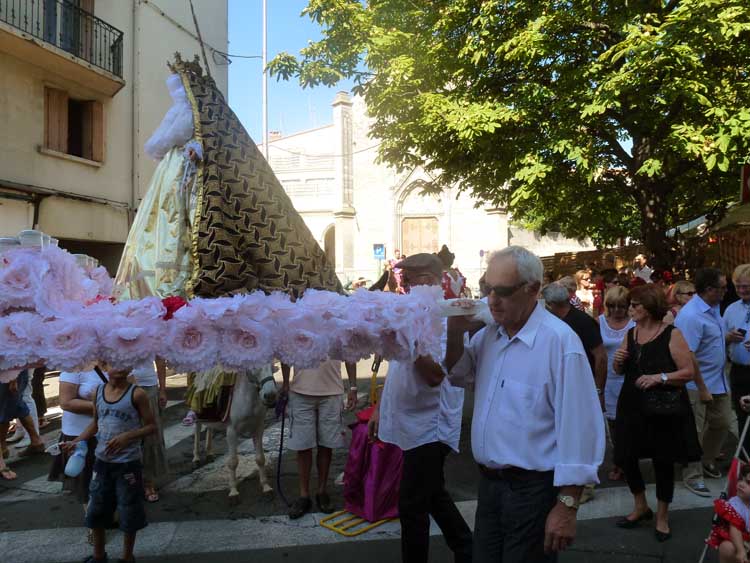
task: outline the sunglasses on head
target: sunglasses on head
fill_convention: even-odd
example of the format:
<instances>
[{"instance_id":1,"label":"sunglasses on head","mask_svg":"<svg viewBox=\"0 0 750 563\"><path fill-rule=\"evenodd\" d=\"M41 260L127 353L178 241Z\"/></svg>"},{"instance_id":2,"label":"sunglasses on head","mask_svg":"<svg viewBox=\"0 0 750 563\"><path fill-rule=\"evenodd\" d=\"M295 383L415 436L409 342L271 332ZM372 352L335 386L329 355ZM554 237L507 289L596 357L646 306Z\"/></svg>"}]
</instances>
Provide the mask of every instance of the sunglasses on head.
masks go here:
<instances>
[{"instance_id":1,"label":"sunglasses on head","mask_svg":"<svg viewBox=\"0 0 750 563\"><path fill-rule=\"evenodd\" d=\"M527 282L523 282L513 286L504 286L500 285L496 286L488 286L488 295L494 292L497 297L509 297L521 288L527 284Z\"/></svg>"}]
</instances>

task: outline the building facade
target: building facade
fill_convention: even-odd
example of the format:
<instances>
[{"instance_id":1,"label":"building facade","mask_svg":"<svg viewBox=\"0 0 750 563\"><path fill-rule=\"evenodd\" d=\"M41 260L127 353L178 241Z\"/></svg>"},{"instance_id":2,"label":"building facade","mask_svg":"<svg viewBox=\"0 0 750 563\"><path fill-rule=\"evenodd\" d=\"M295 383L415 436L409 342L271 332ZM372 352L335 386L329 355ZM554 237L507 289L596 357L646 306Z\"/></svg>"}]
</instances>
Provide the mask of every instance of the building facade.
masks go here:
<instances>
[{"instance_id":1,"label":"building facade","mask_svg":"<svg viewBox=\"0 0 750 563\"><path fill-rule=\"evenodd\" d=\"M386 258L391 258L396 248L406 255L422 252L436 252L445 243L456 256L455 264L469 280L469 286L476 288L478 279L485 268L488 252L520 243L541 256L562 252L592 249L592 245L553 234L542 236L513 226L505 210L486 206L454 188L447 190L438 196L422 194L424 184L434 179L420 167L399 174L395 169L376 162L378 141L369 136L371 121L367 114L364 99L341 92L334 98L332 123L323 127L284 136L272 134L269 141L269 158L271 166L313 234L327 253L343 283L363 277L374 281L382 270L383 262L376 257L375 249L384 246Z\"/></svg>"},{"instance_id":2,"label":"building facade","mask_svg":"<svg viewBox=\"0 0 750 563\"><path fill-rule=\"evenodd\" d=\"M13 236L21 229L35 228L59 239L62 248L96 257L114 273L138 202L143 196L156 165L143 154L143 146L171 104L165 82L168 72L166 64L178 50L186 60L201 52L188 2L184 0L18 0L0 3L0 181L0 236ZM216 51L228 51L227 0L193 0L209 62L210 71L223 93L227 95L228 67Z\"/></svg>"}]
</instances>

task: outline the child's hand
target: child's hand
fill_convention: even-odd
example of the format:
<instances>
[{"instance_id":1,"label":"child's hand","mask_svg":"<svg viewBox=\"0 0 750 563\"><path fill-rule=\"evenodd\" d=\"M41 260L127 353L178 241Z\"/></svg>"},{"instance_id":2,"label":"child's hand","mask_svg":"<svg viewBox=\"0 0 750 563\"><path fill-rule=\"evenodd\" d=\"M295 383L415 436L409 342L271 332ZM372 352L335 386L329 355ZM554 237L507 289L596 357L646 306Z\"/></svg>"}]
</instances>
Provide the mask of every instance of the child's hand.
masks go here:
<instances>
[{"instance_id":1,"label":"child's hand","mask_svg":"<svg viewBox=\"0 0 750 563\"><path fill-rule=\"evenodd\" d=\"M65 442L60 443L59 446L60 448L65 454L70 455L80 441L76 439L76 440Z\"/></svg>"},{"instance_id":2,"label":"child's hand","mask_svg":"<svg viewBox=\"0 0 750 563\"><path fill-rule=\"evenodd\" d=\"M105 450L107 454L112 454L116 453L120 451L128 445L131 441L127 433L122 433L109 440L107 443L106 450Z\"/></svg>"}]
</instances>

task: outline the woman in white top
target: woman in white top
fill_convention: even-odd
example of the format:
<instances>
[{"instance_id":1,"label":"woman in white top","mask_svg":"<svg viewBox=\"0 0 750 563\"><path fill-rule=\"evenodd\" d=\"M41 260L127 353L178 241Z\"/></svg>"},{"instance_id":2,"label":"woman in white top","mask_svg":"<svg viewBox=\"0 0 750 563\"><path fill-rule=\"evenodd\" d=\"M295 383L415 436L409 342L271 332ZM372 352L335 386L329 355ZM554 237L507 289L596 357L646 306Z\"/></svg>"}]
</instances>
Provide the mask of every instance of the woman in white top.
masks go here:
<instances>
[{"instance_id":1,"label":"woman in white top","mask_svg":"<svg viewBox=\"0 0 750 563\"><path fill-rule=\"evenodd\" d=\"M62 431L59 439L60 443L72 441L82 433L92 421L95 412L94 399L96 390L101 384L107 382L94 370L82 372L61 372L59 379L59 389L60 405L63 411L62 420ZM75 495L76 499L84 506L84 514L89 498L89 488L93 472L93 467L95 459L96 438L92 437L87 443L88 449L85 466L82 472L76 477L72 478L64 475L65 466L71 454L61 453L54 457L53 463L49 475L49 480L62 480L64 492ZM89 542L93 541L91 531L89 531Z\"/></svg>"},{"instance_id":2,"label":"woman in white top","mask_svg":"<svg viewBox=\"0 0 750 563\"><path fill-rule=\"evenodd\" d=\"M599 324L602 340L607 352L608 362L607 378L604 395L605 401L605 415L610 431L610 436L614 435L614 425L618 398L624 382L624 375L615 373L613 368L614 354L620 346L628 331L635 324L628 315L629 299L629 291L623 287L615 286L606 292L604 302L605 314L599 316ZM608 475L610 480L621 480L623 476L623 470L615 465Z\"/></svg>"},{"instance_id":3,"label":"woman in white top","mask_svg":"<svg viewBox=\"0 0 750 563\"><path fill-rule=\"evenodd\" d=\"M157 431L144 438L142 447L143 455L143 471L144 493L146 500L151 503L158 501L157 480L166 476L168 472L168 468L161 416L167 402L165 385L166 371L166 366L163 360L157 359L157 361L135 369L130 373L136 384L146 392L149 402L151 411L154 415L154 421L157 427Z\"/></svg>"}]
</instances>

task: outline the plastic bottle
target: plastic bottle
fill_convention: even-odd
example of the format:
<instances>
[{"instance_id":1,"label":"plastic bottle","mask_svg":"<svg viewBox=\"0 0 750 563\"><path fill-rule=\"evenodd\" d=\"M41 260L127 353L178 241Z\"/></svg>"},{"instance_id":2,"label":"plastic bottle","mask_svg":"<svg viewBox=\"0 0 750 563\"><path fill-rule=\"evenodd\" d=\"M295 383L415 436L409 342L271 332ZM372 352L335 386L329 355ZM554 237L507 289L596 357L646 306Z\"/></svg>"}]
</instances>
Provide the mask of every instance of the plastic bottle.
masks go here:
<instances>
[{"instance_id":1,"label":"plastic bottle","mask_svg":"<svg viewBox=\"0 0 750 563\"><path fill-rule=\"evenodd\" d=\"M87 443L84 440L78 443L74 452L68 460L64 472L66 476L73 478L78 476L83 470L85 466L88 449Z\"/></svg>"}]
</instances>

